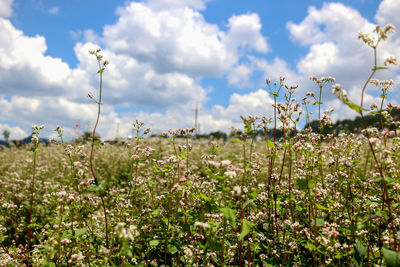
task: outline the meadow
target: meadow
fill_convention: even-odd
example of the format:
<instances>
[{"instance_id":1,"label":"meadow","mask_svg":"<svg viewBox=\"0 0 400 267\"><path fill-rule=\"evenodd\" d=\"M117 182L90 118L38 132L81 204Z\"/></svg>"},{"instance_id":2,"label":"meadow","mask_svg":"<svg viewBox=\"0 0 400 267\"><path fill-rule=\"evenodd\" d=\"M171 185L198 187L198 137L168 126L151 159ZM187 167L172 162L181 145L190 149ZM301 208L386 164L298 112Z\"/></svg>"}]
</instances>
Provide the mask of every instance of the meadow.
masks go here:
<instances>
[{"instance_id":1,"label":"meadow","mask_svg":"<svg viewBox=\"0 0 400 267\"><path fill-rule=\"evenodd\" d=\"M28 147L0 149L0 266L268 266L400 266L399 240L400 204L400 121L390 115L395 106L386 101L393 82L373 79L375 73L398 61L392 57L386 59L383 66L377 65L376 54L377 47L395 28L391 25L376 28L372 34L360 33L359 38L374 51L375 59L371 73L365 84L360 86L361 105L353 103L332 77L311 77L318 89L316 93L307 93L307 98L300 102L295 99L297 86L287 85L283 77L277 82L266 80L266 89L275 100L274 113L261 117L242 117L243 129L236 129L228 141L196 138L194 129L182 129L170 130L157 137L148 137L151 133L144 123L137 120L132 125L136 135L131 139L109 144L95 138L97 125L101 120L101 97L103 73L109 63L101 57L101 50L90 51L99 63L99 99L87 95L99 108L91 138L86 142L64 142L62 127L55 128L58 138L47 147L39 142L40 131L46 126L32 126L32 143ZM329 87L345 105L360 115L364 123L364 129L359 133L347 133L323 134L323 130L331 124L330 109L323 111L322 92ZM381 89L381 103L366 109L363 104L364 93L369 83ZM302 117L310 124L309 110L312 104L318 111L318 131L313 131L309 127L299 131L298 125ZM366 113L379 114L381 127L367 127L364 117ZM283 96L284 102L278 102L279 96ZM283 137L275 136L279 129ZM263 138L257 137L260 132L264 133Z\"/></svg>"}]
</instances>

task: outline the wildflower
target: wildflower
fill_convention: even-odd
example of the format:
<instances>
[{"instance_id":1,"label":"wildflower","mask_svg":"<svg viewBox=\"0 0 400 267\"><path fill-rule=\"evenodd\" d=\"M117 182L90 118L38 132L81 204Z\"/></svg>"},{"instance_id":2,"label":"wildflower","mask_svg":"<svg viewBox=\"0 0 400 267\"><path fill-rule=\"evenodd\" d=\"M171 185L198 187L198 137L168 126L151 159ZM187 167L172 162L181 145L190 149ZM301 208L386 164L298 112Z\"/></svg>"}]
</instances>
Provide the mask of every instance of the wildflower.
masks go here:
<instances>
[{"instance_id":1,"label":"wildflower","mask_svg":"<svg viewBox=\"0 0 400 267\"><path fill-rule=\"evenodd\" d=\"M37 136L35 134L33 137L32 135L31 143L34 144L38 144L39 142L39 140Z\"/></svg>"},{"instance_id":2,"label":"wildflower","mask_svg":"<svg viewBox=\"0 0 400 267\"><path fill-rule=\"evenodd\" d=\"M209 224L207 223L199 222L195 222L194 225L195 227L199 227L205 229L209 227Z\"/></svg>"},{"instance_id":3,"label":"wildflower","mask_svg":"<svg viewBox=\"0 0 400 267\"><path fill-rule=\"evenodd\" d=\"M313 92L308 92L307 91L306 96L311 97L315 97L315 93Z\"/></svg>"},{"instance_id":4,"label":"wildflower","mask_svg":"<svg viewBox=\"0 0 400 267\"><path fill-rule=\"evenodd\" d=\"M224 167L230 165L231 163L231 161L229 160L223 160L220 162L222 164L220 165Z\"/></svg>"},{"instance_id":5,"label":"wildflower","mask_svg":"<svg viewBox=\"0 0 400 267\"><path fill-rule=\"evenodd\" d=\"M71 240L70 240L66 238L62 240L61 239L61 243L65 245L71 243Z\"/></svg>"},{"instance_id":6,"label":"wildflower","mask_svg":"<svg viewBox=\"0 0 400 267\"><path fill-rule=\"evenodd\" d=\"M64 131L63 127L62 129L58 124L57 127L53 130L57 131L57 132L60 136Z\"/></svg>"},{"instance_id":7,"label":"wildflower","mask_svg":"<svg viewBox=\"0 0 400 267\"><path fill-rule=\"evenodd\" d=\"M233 189L233 195L236 196L240 196L242 192L241 187L239 186L235 186Z\"/></svg>"},{"instance_id":8,"label":"wildflower","mask_svg":"<svg viewBox=\"0 0 400 267\"><path fill-rule=\"evenodd\" d=\"M377 110L378 109L378 105L374 103L375 104L371 104L370 109L372 110L376 109Z\"/></svg>"},{"instance_id":9,"label":"wildflower","mask_svg":"<svg viewBox=\"0 0 400 267\"><path fill-rule=\"evenodd\" d=\"M236 177L237 175L237 173L233 171L226 171L225 174L227 177L231 178L231 179Z\"/></svg>"}]
</instances>

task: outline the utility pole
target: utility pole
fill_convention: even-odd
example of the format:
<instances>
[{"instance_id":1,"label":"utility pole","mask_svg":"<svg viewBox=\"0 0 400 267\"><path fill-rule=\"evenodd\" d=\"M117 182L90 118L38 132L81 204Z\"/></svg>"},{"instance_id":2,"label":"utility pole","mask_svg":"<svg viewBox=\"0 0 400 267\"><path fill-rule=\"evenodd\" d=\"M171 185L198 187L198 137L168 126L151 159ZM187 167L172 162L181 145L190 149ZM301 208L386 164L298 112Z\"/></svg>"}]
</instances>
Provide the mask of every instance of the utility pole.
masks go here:
<instances>
[{"instance_id":1,"label":"utility pole","mask_svg":"<svg viewBox=\"0 0 400 267\"><path fill-rule=\"evenodd\" d=\"M117 125L116 134L116 138L114 139L118 140L119 138L119 132L120 122L118 122Z\"/></svg>"},{"instance_id":2,"label":"utility pole","mask_svg":"<svg viewBox=\"0 0 400 267\"><path fill-rule=\"evenodd\" d=\"M195 121L194 125L195 129L195 135L198 136L199 134L199 128L198 117L198 113L200 110L197 105L196 103L196 106L194 110L195 114Z\"/></svg>"}]
</instances>

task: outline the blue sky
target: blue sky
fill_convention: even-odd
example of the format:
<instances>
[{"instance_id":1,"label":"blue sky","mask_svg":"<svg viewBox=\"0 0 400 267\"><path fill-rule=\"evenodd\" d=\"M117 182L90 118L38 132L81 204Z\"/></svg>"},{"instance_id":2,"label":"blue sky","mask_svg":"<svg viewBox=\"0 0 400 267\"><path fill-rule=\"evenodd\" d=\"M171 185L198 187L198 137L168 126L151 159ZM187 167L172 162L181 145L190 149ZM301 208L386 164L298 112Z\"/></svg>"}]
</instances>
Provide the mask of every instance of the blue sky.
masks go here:
<instances>
[{"instance_id":1,"label":"blue sky","mask_svg":"<svg viewBox=\"0 0 400 267\"><path fill-rule=\"evenodd\" d=\"M9 36L9 39L0 38L0 96L0 130L9 129L12 138L20 138L29 135L31 124L45 124L44 136L50 136L57 124L65 128L67 138L75 138L74 124L81 123L81 130L89 129L94 120L96 107L86 96L88 92L97 94L96 60L86 51L101 46L104 55L111 63L105 74L103 115L100 122L100 135L106 139L129 135L132 122L137 119L142 120L156 132L170 129L193 126L193 108L197 105L201 108L199 119L202 132L221 130L229 133L229 126L240 127L240 115L272 115L272 99L265 90L265 78L276 80L285 75L288 85L299 85L296 97L301 100L307 91L317 91L309 79L310 75L335 77L355 102L359 101L360 86L369 74L372 53L357 37L359 31L371 31L375 24L391 23L400 28L400 4L398 0L308 1L230 0L147 0L142 1L98 0L0 0L0 36ZM356 116L331 94L331 89L328 85L324 90L324 109L335 108L332 120ZM390 55L400 56L400 39L397 32L382 46L381 60ZM395 87L389 98L394 104L400 101L396 83L400 81L398 69L392 68L387 72L379 74L378 78L395 80ZM371 87L366 96L367 104L377 102L378 91Z\"/></svg>"}]
</instances>

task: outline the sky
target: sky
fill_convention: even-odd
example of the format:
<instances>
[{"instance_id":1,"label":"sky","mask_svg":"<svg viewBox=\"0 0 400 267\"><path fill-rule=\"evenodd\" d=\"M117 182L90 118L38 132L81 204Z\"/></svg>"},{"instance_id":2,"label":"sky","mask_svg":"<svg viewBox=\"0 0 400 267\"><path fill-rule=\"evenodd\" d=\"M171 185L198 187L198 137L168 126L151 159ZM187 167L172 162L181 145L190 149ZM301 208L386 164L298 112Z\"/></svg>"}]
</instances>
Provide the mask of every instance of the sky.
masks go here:
<instances>
[{"instance_id":1,"label":"sky","mask_svg":"<svg viewBox=\"0 0 400 267\"><path fill-rule=\"evenodd\" d=\"M98 97L99 81L97 60L87 52L101 47L103 58L110 62L104 72L101 116L98 131L103 139L130 136L133 122L138 119L157 133L170 129L194 127L194 108L199 108L198 120L201 133L217 131L229 132L231 127L242 128L240 116L273 115L273 99L265 85L266 77L275 82L284 76L287 86L298 85L295 96L299 101L305 97L306 92L319 92L317 86L308 78L312 75L319 77L333 76L350 97L356 104L360 102L361 89L373 66L373 51L357 38L360 31L371 32L378 25L392 24L400 29L400 0L354 0L332 1L310 0L141 0L132 1L124 0L0 0L0 132L11 131L10 139L19 139L30 135L32 124L45 125L41 137L55 136L54 128L58 125L65 129L64 137L68 140L75 138L82 132L92 128L96 118L97 106L87 96L88 92ZM357 114L342 104L333 94L330 84L323 88L323 110L334 108L332 119L354 118ZM378 47L378 66L389 56L400 57L400 30L393 34ZM395 104L400 103L400 70L395 66L377 73L376 79L393 79L394 87L390 90L388 100ZM365 106L380 102L379 88L368 86L365 98Z\"/></svg>"}]
</instances>

